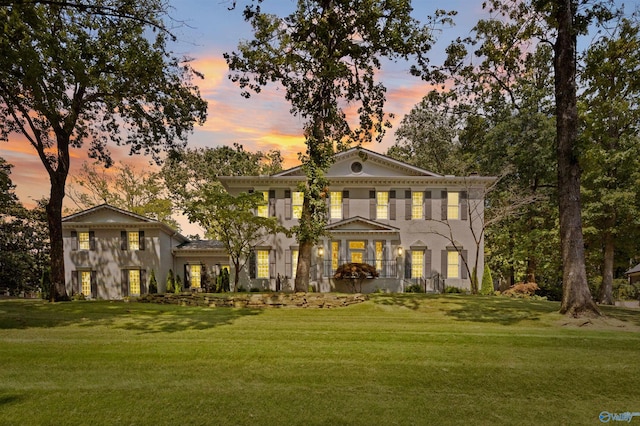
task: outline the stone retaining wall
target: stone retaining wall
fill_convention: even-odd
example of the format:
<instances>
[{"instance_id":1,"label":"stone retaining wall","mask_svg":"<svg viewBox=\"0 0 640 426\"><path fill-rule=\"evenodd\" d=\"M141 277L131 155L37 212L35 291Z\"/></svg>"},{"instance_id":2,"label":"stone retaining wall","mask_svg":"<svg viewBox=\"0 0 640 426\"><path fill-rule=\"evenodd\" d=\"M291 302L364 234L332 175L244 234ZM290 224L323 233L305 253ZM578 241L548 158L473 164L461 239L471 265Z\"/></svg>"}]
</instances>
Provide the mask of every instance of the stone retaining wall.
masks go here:
<instances>
[{"instance_id":1,"label":"stone retaining wall","mask_svg":"<svg viewBox=\"0 0 640 426\"><path fill-rule=\"evenodd\" d=\"M136 299L140 303L176 304L184 306L252 308L274 308L287 307L310 308L332 308L343 307L363 302L368 300L368 296L361 294L306 293L268 293L220 294L206 294L198 293L188 294L148 294Z\"/></svg>"}]
</instances>

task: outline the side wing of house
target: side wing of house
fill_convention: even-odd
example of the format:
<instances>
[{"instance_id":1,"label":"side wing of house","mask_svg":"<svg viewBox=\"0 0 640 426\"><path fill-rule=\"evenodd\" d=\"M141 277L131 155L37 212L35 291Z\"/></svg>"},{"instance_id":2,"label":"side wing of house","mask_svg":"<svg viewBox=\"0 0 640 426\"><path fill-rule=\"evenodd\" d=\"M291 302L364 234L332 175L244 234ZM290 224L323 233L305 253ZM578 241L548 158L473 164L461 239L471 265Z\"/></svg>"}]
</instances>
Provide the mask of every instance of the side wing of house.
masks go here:
<instances>
[{"instance_id":1,"label":"side wing of house","mask_svg":"<svg viewBox=\"0 0 640 426\"><path fill-rule=\"evenodd\" d=\"M162 223L106 205L102 205L67 217L63 219L64 258L65 264L65 280L69 294L83 294L86 298L105 299L116 299L148 293L151 274L155 276L160 292L164 289L166 275L173 265L172 248L188 240Z\"/></svg>"}]
</instances>

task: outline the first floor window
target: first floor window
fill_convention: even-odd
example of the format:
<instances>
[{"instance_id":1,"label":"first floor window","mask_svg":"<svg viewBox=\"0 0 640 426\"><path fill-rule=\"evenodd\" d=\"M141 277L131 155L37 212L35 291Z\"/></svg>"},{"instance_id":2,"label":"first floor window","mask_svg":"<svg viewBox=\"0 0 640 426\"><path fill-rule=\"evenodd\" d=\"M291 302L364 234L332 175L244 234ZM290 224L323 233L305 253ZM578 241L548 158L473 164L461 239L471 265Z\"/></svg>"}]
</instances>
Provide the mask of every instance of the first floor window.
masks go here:
<instances>
[{"instance_id":1,"label":"first floor window","mask_svg":"<svg viewBox=\"0 0 640 426\"><path fill-rule=\"evenodd\" d=\"M447 278L459 278L459 256L457 251L449 251L447 254Z\"/></svg>"},{"instance_id":2,"label":"first floor window","mask_svg":"<svg viewBox=\"0 0 640 426\"><path fill-rule=\"evenodd\" d=\"M336 270L338 268L339 264L339 253L340 243L337 241L332 241L331 244L331 264L332 270Z\"/></svg>"},{"instance_id":3,"label":"first floor window","mask_svg":"<svg viewBox=\"0 0 640 426\"><path fill-rule=\"evenodd\" d=\"M304 193L302 192L294 191L292 194L292 217L296 219L300 219L302 215L303 204L304 198Z\"/></svg>"},{"instance_id":4,"label":"first floor window","mask_svg":"<svg viewBox=\"0 0 640 426\"><path fill-rule=\"evenodd\" d=\"M192 264L194 265L189 265L189 271L190 283L189 283L191 288L201 288L201 278L202 266L199 264Z\"/></svg>"},{"instance_id":5,"label":"first floor window","mask_svg":"<svg viewBox=\"0 0 640 426\"><path fill-rule=\"evenodd\" d=\"M411 278L423 278L424 267L423 263L424 255L424 251L420 250L411 250Z\"/></svg>"},{"instance_id":6,"label":"first floor window","mask_svg":"<svg viewBox=\"0 0 640 426\"><path fill-rule=\"evenodd\" d=\"M140 286L141 282L140 277L140 270L129 270L129 295L133 296L136 295L140 295Z\"/></svg>"},{"instance_id":7,"label":"first floor window","mask_svg":"<svg viewBox=\"0 0 640 426\"><path fill-rule=\"evenodd\" d=\"M351 263L363 263L364 258L365 242L363 241L349 241L350 258Z\"/></svg>"},{"instance_id":8,"label":"first floor window","mask_svg":"<svg viewBox=\"0 0 640 426\"><path fill-rule=\"evenodd\" d=\"M416 219L423 219L423 210L424 192L412 192L411 218L415 220Z\"/></svg>"},{"instance_id":9,"label":"first floor window","mask_svg":"<svg viewBox=\"0 0 640 426\"><path fill-rule=\"evenodd\" d=\"M91 271L81 271L80 273L81 285L81 292L83 295L88 297L91 296Z\"/></svg>"},{"instance_id":10,"label":"first floor window","mask_svg":"<svg viewBox=\"0 0 640 426\"><path fill-rule=\"evenodd\" d=\"M382 270L383 264L383 252L384 248L383 243L382 241L376 241L375 244L375 266L377 271L379 272Z\"/></svg>"},{"instance_id":11,"label":"first floor window","mask_svg":"<svg viewBox=\"0 0 640 426\"><path fill-rule=\"evenodd\" d=\"M292 260L291 258L292 270L291 276L292 274L292 279L295 279L297 269L299 252L297 249L292 249L291 252Z\"/></svg>"},{"instance_id":12,"label":"first floor window","mask_svg":"<svg viewBox=\"0 0 640 426\"><path fill-rule=\"evenodd\" d=\"M258 250L256 254L256 259L257 273L256 278L269 278L269 250Z\"/></svg>"},{"instance_id":13,"label":"first floor window","mask_svg":"<svg viewBox=\"0 0 640 426\"><path fill-rule=\"evenodd\" d=\"M342 219L342 192L338 191L331 191L330 194L330 219Z\"/></svg>"}]
</instances>

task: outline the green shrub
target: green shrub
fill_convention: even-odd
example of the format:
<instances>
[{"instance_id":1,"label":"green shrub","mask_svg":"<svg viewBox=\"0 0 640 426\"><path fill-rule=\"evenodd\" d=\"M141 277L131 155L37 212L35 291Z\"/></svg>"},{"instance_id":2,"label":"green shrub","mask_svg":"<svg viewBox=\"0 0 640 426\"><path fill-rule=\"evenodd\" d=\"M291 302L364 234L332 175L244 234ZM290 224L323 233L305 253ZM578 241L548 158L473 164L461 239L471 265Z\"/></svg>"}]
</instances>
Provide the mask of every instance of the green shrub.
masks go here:
<instances>
[{"instance_id":1,"label":"green shrub","mask_svg":"<svg viewBox=\"0 0 640 426\"><path fill-rule=\"evenodd\" d=\"M494 288L492 276L490 268L488 265L486 265L483 274L482 279L482 283L480 293L483 295L492 295L494 292Z\"/></svg>"},{"instance_id":2,"label":"green shrub","mask_svg":"<svg viewBox=\"0 0 640 426\"><path fill-rule=\"evenodd\" d=\"M172 270L173 269L170 269L167 276L166 293L171 293L175 292L175 283L174 274Z\"/></svg>"},{"instance_id":3,"label":"green shrub","mask_svg":"<svg viewBox=\"0 0 640 426\"><path fill-rule=\"evenodd\" d=\"M42 299L47 300L49 300L50 296L51 285L50 272L50 268L45 268L42 273L40 284L41 289L41 293Z\"/></svg>"},{"instance_id":4,"label":"green shrub","mask_svg":"<svg viewBox=\"0 0 640 426\"><path fill-rule=\"evenodd\" d=\"M245 292L247 291L246 288L241 285L239 285L237 289L237 292Z\"/></svg>"},{"instance_id":5,"label":"green shrub","mask_svg":"<svg viewBox=\"0 0 640 426\"><path fill-rule=\"evenodd\" d=\"M640 296L640 290L636 283L630 285L627 280L622 279L614 280L613 287L613 291L614 299L619 300L638 300Z\"/></svg>"},{"instance_id":6,"label":"green shrub","mask_svg":"<svg viewBox=\"0 0 640 426\"><path fill-rule=\"evenodd\" d=\"M424 290L420 284L412 284L406 287L405 288L405 293L424 293Z\"/></svg>"},{"instance_id":7,"label":"green shrub","mask_svg":"<svg viewBox=\"0 0 640 426\"><path fill-rule=\"evenodd\" d=\"M260 292L260 289L255 287L251 287L249 291L249 292L254 293Z\"/></svg>"},{"instance_id":8,"label":"green shrub","mask_svg":"<svg viewBox=\"0 0 640 426\"><path fill-rule=\"evenodd\" d=\"M465 293L462 289L457 287L451 286L446 286L444 290L444 293L451 294L460 294Z\"/></svg>"},{"instance_id":9,"label":"green shrub","mask_svg":"<svg viewBox=\"0 0 640 426\"><path fill-rule=\"evenodd\" d=\"M150 294L154 294L158 293L158 286L154 270L152 269L150 274L149 285L149 292Z\"/></svg>"},{"instance_id":10,"label":"green shrub","mask_svg":"<svg viewBox=\"0 0 640 426\"><path fill-rule=\"evenodd\" d=\"M179 294L182 292L183 284L182 286L182 281L180 275L176 275L176 277L174 291L175 294Z\"/></svg>"}]
</instances>

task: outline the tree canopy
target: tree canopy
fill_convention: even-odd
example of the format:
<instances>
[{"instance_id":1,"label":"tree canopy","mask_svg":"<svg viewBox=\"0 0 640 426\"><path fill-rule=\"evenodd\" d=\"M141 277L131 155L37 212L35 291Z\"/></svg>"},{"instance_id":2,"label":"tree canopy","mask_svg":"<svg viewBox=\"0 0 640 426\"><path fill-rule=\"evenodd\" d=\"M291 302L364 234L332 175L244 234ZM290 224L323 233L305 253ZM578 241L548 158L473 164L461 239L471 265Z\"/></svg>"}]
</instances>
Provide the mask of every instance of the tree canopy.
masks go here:
<instances>
[{"instance_id":1,"label":"tree canopy","mask_svg":"<svg viewBox=\"0 0 640 426\"><path fill-rule=\"evenodd\" d=\"M167 48L167 40L171 37L163 23L166 13L166 4L160 0L143 0L133 3L127 0L102 0L98 2L78 1L71 7L65 2L13 2L0 8L0 20L4 26L0 38L0 138L6 140L13 134L21 134L38 155L49 176L51 189L46 209L51 243L51 257L52 299L66 299L65 291L61 217L66 182L70 167L71 152L88 143L89 156L110 165L112 161L108 147L109 143L129 146L131 154L146 153L158 161L163 150L183 146L195 123L202 123L206 117L206 103L200 96L193 80L200 75L192 69L187 59L174 56ZM105 7L118 13L96 11L95 7Z\"/></svg>"}]
</instances>

